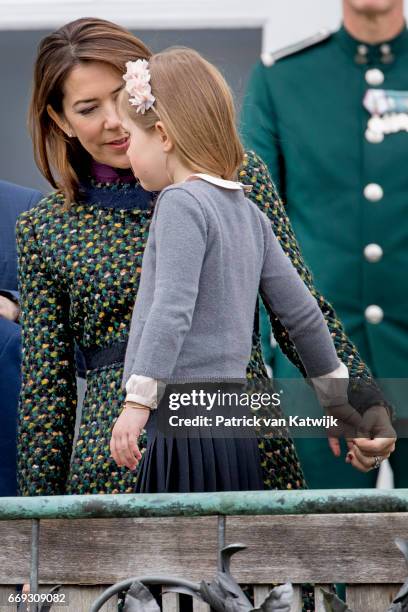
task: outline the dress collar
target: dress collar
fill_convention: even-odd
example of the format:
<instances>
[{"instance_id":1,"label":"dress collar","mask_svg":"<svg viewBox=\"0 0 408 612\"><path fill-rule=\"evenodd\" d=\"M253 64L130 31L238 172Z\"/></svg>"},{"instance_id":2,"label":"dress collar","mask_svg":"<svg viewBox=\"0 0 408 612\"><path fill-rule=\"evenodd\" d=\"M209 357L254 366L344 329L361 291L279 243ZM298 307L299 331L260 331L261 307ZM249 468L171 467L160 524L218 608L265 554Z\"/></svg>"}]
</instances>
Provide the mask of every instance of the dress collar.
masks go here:
<instances>
[{"instance_id":1,"label":"dress collar","mask_svg":"<svg viewBox=\"0 0 408 612\"><path fill-rule=\"evenodd\" d=\"M385 65L393 63L398 55L404 52L408 51L408 31L405 23L403 30L395 38L376 44L369 44L355 38L347 31L344 25L334 34L334 38L347 54L353 59L356 64L364 65L377 64L381 64Z\"/></svg>"},{"instance_id":2,"label":"dress collar","mask_svg":"<svg viewBox=\"0 0 408 612\"><path fill-rule=\"evenodd\" d=\"M147 211L152 210L158 193L149 192L145 191L139 183L117 183L108 184L96 183L93 178L91 181L82 183L80 191L80 202L87 205L91 205L98 208L105 208L121 210L127 210L131 209Z\"/></svg>"},{"instance_id":3,"label":"dress collar","mask_svg":"<svg viewBox=\"0 0 408 612\"><path fill-rule=\"evenodd\" d=\"M135 178L130 168L128 169L123 169L115 168L105 164L100 163L92 159L91 166L91 175L94 180L99 183L104 183L111 184L116 182L125 183L131 183L135 182Z\"/></svg>"},{"instance_id":4,"label":"dress collar","mask_svg":"<svg viewBox=\"0 0 408 612\"><path fill-rule=\"evenodd\" d=\"M81 181L80 192L80 201L85 204L100 208L105 208L123 210L136 210L147 211L152 210L157 194L148 192L144 190L134 176L130 169L120 169L111 167L92 160L90 168L90 176Z\"/></svg>"},{"instance_id":5,"label":"dress collar","mask_svg":"<svg viewBox=\"0 0 408 612\"><path fill-rule=\"evenodd\" d=\"M194 173L185 180L188 181L199 179L203 180L207 182L226 189L233 190L242 190L245 192L249 192L252 190L252 186L243 184L239 182L222 179L221 177L217 177L203 173Z\"/></svg>"}]
</instances>

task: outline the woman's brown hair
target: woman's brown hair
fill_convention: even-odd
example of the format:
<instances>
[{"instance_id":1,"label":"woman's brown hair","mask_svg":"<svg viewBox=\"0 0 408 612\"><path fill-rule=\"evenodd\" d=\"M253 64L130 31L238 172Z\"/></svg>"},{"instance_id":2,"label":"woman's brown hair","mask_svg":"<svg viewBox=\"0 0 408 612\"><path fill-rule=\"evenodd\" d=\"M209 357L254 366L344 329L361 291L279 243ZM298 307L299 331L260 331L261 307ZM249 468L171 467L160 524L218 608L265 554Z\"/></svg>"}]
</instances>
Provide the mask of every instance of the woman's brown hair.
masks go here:
<instances>
[{"instance_id":1,"label":"woman's brown hair","mask_svg":"<svg viewBox=\"0 0 408 612\"><path fill-rule=\"evenodd\" d=\"M129 104L129 97L124 92L121 98L121 107L138 126L146 130L152 129L157 121L162 121L175 147L176 153L181 161L194 171L218 175L225 179L231 180L236 178L238 167L242 164L244 153L237 131L235 109L231 90L219 70L194 50L186 48L172 48L152 56L149 61L150 83L155 102L152 108L142 114Z\"/></svg>"},{"instance_id":2,"label":"woman's brown hair","mask_svg":"<svg viewBox=\"0 0 408 612\"><path fill-rule=\"evenodd\" d=\"M62 114L63 89L64 83L73 67L79 64L93 61L102 62L115 69L122 75L125 71L125 65L128 60L149 59L151 52L144 44L129 31L114 23L96 18L82 18L69 23L44 38L40 43L34 69L33 89L29 113L29 125L33 143L35 160L42 174L53 187L62 190L65 196L67 206L77 198L79 193L79 169L89 162L89 155L76 138L69 139L50 116L47 110L49 104L57 114Z\"/></svg>"}]
</instances>

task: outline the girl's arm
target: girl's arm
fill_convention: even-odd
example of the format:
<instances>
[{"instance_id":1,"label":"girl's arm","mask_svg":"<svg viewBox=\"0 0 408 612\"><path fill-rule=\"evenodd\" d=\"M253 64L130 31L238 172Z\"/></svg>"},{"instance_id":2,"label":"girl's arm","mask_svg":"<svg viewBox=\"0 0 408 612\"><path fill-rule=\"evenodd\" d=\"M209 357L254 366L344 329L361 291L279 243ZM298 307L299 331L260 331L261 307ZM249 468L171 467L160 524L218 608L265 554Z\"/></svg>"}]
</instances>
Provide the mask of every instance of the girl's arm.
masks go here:
<instances>
[{"instance_id":1,"label":"girl's arm","mask_svg":"<svg viewBox=\"0 0 408 612\"><path fill-rule=\"evenodd\" d=\"M72 448L76 411L76 387L73 339L69 329L69 296L58 287L47 269L35 232L35 212L29 211L20 216L16 230L19 261L19 277L23 352L22 359L22 383L19 412L18 435L18 477L20 493L24 495L49 495L64 494Z\"/></svg>"},{"instance_id":2,"label":"girl's arm","mask_svg":"<svg viewBox=\"0 0 408 612\"><path fill-rule=\"evenodd\" d=\"M263 266L260 285L261 296L270 309L276 314L287 330L290 338L294 344L307 374L313 384L320 403L323 407L330 410L331 415L334 409L338 417L347 416L348 423L352 418L356 430L361 422L361 416L352 408L348 406L348 369L339 360L325 320L315 299L307 288L289 259L284 253L266 218L263 214L261 218L263 224L265 245Z\"/></svg>"},{"instance_id":3,"label":"girl's arm","mask_svg":"<svg viewBox=\"0 0 408 612\"><path fill-rule=\"evenodd\" d=\"M295 346L307 375L311 378L324 376L333 372L339 368L340 364L336 351L325 320L316 300L312 295L298 274L290 260L284 253L267 220L263 216L265 243L265 255L260 286L261 296L278 318L287 331L290 338Z\"/></svg>"},{"instance_id":4,"label":"girl's arm","mask_svg":"<svg viewBox=\"0 0 408 612\"><path fill-rule=\"evenodd\" d=\"M248 151L239 172L239 180L244 183L252 185L252 192L247 196L265 213L269 220L274 233L285 254L289 258L308 289L315 298L326 321L339 358L347 367L351 381L349 388L349 403L359 411L363 412L372 406L384 406L391 409L383 394L374 381L368 368L361 358L356 347L346 334L342 325L333 308L319 292L314 284L312 276L304 261L292 227L284 206L277 193L265 164L254 152ZM275 337L281 349L305 377L306 373L304 367L294 344L289 337L288 332L275 312L266 305Z\"/></svg>"}]
</instances>

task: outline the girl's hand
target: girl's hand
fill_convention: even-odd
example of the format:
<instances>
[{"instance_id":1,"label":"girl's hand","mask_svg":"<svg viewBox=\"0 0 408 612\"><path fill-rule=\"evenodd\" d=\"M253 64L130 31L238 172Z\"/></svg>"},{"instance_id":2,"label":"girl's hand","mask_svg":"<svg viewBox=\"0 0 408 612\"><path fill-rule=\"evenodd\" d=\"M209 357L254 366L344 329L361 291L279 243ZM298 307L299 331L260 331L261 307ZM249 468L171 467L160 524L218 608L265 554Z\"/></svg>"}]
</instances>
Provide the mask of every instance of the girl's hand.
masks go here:
<instances>
[{"instance_id":1,"label":"girl's hand","mask_svg":"<svg viewBox=\"0 0 408 612\"><path fill-rule=\"evenodd\" d=\"M141 432L145 426L150 415L150 410L143 408L139 408L125 407L113 427L110 445L111 456L119 467L125 466L132 470L136 468L142 456L137 443Z\"/></svg>"},{"instance_id":2,"label":"girl's hand","mask_svg":"<svg viewBox=\"0 0 408 612\"><path fill-rule=\"evenodd\" d=\"M351 439L357 436L360 430L361 432L363 420L361 415L349 404L344 404L346 405L335 407L330 407L330 409L326 409L326 412L329 417L334 417L337 421L337 427L330 427L328 430L328 440L329 446L333 454L337 457L341 457L341 451L340 438Z\"/></svg>"}]
</instances>

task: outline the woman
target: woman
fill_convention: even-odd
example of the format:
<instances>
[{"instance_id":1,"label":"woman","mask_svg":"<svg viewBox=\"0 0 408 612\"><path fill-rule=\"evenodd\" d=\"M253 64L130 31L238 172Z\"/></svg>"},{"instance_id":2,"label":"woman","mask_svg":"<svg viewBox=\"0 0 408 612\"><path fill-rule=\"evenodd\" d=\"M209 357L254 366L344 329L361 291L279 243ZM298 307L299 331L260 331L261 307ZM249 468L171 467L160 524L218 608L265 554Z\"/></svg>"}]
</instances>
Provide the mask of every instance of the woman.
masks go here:
<instances>
[{"instance_id":1,"label":"woman","mask_svg":"<svg viewBox=\"0 0 408 612\"><path fill-rule=\"evenodd\" d=\"M153 195L143 190L131 174L126 154L128 139L116 113L116 99L123 85L122 75L128 60L149 59L150 51L129 32L111 23L97 19L81 19L67 25L45 38L40 45L36 63L30 117L36 160L41 172L56 190L19 219L18 238L24 355L19 438L19 484L23 495L40 495L98 493L127 493L135 491L137 473L116 465L110 456L109 443L112 426L122 409L121 377L131 315L140 275L140 267L152 212ZM240 180L253 186L250 196L268 216L283 247L318 300L334 338L339 358L346 363L351 376L369 379L369 373L354 347L346 337L332 309L314 289L310 274L304 265L286 215L262 162L252 153L248 153L240 172ZM264 439L260 441L264 487L281 489L304 488L305 484L292 442L286 438ZM75 360L74 352L77 344L86 360L87 386L78 438L70 465L76 410ZM256 322L248 379L252 382L267 380L260 349L259 330ZM285 330L271 312L276 337L283 349L300 369L301 364ZM385 403L379 391L372 385L368 404L364 390L355 394L355 407ZM369 469L373 460L354 455L353 460L359 469ZM383 448L385 457L390 448Z\"/></svg>"}]
</instances>

